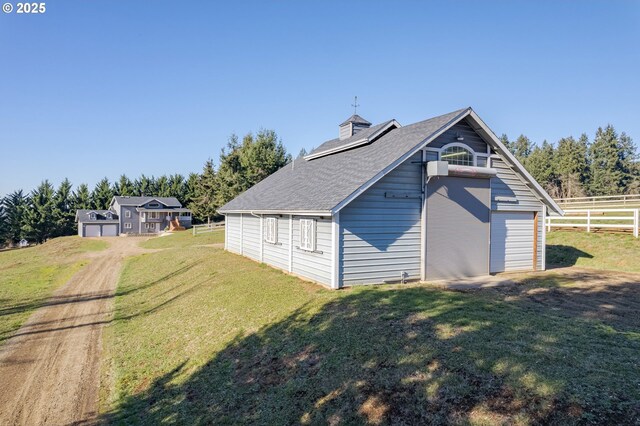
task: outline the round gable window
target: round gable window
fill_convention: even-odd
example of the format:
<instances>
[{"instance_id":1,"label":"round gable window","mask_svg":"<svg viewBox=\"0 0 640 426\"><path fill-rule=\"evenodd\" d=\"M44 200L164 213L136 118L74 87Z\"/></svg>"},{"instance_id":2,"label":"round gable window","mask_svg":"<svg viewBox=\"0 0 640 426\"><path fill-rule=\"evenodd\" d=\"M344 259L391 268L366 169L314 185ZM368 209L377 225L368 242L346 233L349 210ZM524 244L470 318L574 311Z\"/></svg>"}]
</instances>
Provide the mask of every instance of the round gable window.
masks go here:
<instances>
[{"instance_id":1,"label":"round gable window","mask_svg":"<svg viewBox=\"0 0 640 426\"><path fill-rule=\"evenodd\" d=\"M460 146L451 146L442 151L440 155L440 160L445 161L453 165L474 166L474 157L471 151Z\"/></svg>"}]
</instances>

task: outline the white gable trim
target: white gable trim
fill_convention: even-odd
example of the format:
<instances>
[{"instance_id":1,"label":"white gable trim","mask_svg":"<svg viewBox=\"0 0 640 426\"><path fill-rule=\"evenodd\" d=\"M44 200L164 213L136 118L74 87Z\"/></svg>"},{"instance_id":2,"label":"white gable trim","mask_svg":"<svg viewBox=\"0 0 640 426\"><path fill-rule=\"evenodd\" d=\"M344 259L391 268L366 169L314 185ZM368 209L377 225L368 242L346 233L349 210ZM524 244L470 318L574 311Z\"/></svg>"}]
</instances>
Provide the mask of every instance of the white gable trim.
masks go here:
<instances>
[{"instance_id":1,"label":"white gable trim","mask_svg":"<svg viewBox=\"0 0 640 426\"><path fill-rule=\"evenodd\" d=\"M332 212L335 213L339 211L394 169L435 139L454 125L459 121L469 114L472 108L468 108L452 119L438 130L422 141L412 149L406 153L393 163L384 169L367 182L332 209Z\"/></svg>"},{"instance_id":2,"label":"white gable trim","mask_svg":"<svg viewBox=\"0 0 640 426\"><path fill-rule=\"evenodd\" d=\"M367 137L366 138L362 138L348 144L344 145L305 156L303 158L308 161L317 158L323 157L331 154L336 153L350 149L373 142L383 133L389 129L394 126L398 128L402 126L394 119Z\"/></svg>"},{"instance_id":3,"label":"white gable trim","mask_svg":"<svg viewBox=\"0 0 640 426\"><path fill-rule=\"evenodd\" d=\"M539 184L516 158L506 147L495 134L482 120L474 111L470 109L469 114L469 118L475 122L480 128L473 128L473 130L477 132L482 131L481 136L486 136L500 153L503 159L506 158L508 161L525 180L532 186L535 193L543 200L540 200L561 215L565 214L559 206L543 188Z\"/></svg>"},{"instance_id":4,"label":"white gable trim","mask_svg":"<svg viewBox=\"0 0 640 426\"><path fill-rule=\"evenodd\" d=\"M333 214L339 211L394 169L445 132L467 116L480 128L473 128L474 131L479 132L482 137L500 151L502 160L506 158L521 176L532 186L532 190L540 198L542 202L550 207L560 215L565 214L557 204L526 170L522 165L471 108L469 107L448 122L437 131L421 142L415 147L379 173L332 209Z\"/></svg>"}]
</instances>

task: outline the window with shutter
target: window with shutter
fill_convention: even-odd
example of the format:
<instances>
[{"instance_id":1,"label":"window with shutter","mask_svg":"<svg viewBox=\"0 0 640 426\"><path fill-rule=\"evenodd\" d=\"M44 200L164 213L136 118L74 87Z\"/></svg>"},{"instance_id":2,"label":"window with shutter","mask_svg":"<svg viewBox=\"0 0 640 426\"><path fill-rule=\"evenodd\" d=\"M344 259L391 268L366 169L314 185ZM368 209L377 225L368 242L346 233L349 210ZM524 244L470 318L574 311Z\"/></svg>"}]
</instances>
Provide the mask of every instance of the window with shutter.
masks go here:
<instances>
[{"instance_id":1,"label":"window with shutter","mask_svg":"<svg viewBox=\"0 0 640 426\"><path fill-rule=\"evenodd\" d=\"M264 231L265 235L264 236L265 241L269 243L276 244L277 242L277 218L266 218L266 225Z\"/></svg>"},{"instance_id":2,"label":"window with shutter","mask_svg":"<svg viewBox=\"0 0 640 426\"><path fill-rule=\"evenodd\" d=\"M315 251L316 234L315 219L300 219L300 249L310 251Z\"/></svg>"}]
</instances>

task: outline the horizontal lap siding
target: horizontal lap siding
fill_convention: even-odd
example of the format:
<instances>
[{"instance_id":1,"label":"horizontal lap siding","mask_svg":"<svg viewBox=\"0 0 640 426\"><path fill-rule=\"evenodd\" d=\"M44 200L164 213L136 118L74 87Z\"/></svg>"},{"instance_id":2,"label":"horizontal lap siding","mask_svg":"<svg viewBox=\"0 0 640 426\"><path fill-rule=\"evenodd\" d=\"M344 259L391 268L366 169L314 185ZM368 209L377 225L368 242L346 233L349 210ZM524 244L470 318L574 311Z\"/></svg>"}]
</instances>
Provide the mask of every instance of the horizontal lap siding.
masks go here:
<instances>
[{"instance_id":1,"label":"horizontal lap siding","mask_svg":"<svg viewBox=\"0 0 640 426\"><path fill-rule=\"evenodd\" d=\"M420 279L420 248L421 230L420 225L422 180L421 154L416 154L379 181L340 211L340 245L339 270L342 285L347 286L400 280L402 271L406 273L406 279ZM388 198L384 196L388 193L409 193L417 198Z\"/></svg>"},{"instance_id":2,"label":"horizontal lap siding","mask_svg":"<svg viewBox=\"0 0 640 426\"><path fill-rule=\"evenodd\" d=\"M249 214L243 214L242 222L243 224L243 254L255 260L260 260L260 218Z\"/></svg>"},{"instance_id":3,"label":"horizontal lap siding","mask_svg":"<svg viewBox=\"0 0 640 426\"><path fill-rule=\"evenodd\" d=\"M331 259L332 247L331 219L322 219L316 218L316 252L308 252L300 249L299 226L299 217L294 217L293 224L293 273L327 285L331 285L331 267L332 263Z\"/></svg>"},{"instance_id":4,"label":"horizontal lap siding","mask_svg":"<svg viewBox=\"0 0 640 426\"><path fill-rule=\"evenodd\" d=\"M426 145L431 148L440 148L451 143L461 143L470 147L476 153L487 153L487 145L481 137L469 126L465 120L464 120L446 131L432 142ZM465 139L462 141L458 141L456 137L461 136Z\"/></svg>"},{"instance_id":5,"label":"horizontal lap siding","mask_svg":"<svg viewBox=\"0 0 640 426\"><path fill-rule=\"evenodd\" d=\"M287 270L289 261L289 219L287 215L286 217L277 217L277 224L278 228L277 233L277 240L276 244L269 243L265 241L263 245L263 262L267 264L275 266L282 269ZM272 216L264 216L264 226L266 229L267 218Z\"/></svg>"},{"instance_id":6,"label":"horizontal lap siding","mask_svg":"<svg viewBox=\"0 0 640 426\"><path fill-rule=\"evenodd\" d=\"M225 219L227 223L226 228L227 232L226 236L227 242L227 249L232 252L241 253L241 229L240 214L228 214Z\"/></svg>"}]
</instances>

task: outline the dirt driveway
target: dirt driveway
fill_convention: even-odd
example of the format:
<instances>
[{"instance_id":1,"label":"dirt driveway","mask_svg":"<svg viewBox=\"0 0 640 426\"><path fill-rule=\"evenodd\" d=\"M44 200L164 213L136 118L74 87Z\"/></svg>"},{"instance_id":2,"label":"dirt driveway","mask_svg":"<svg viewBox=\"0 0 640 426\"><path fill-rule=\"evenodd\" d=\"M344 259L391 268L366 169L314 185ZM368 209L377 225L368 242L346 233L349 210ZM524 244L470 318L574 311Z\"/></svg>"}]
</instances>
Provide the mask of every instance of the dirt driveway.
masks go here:
<instances>
[{"instance_id":1,"label":"dirt driveway","mask_svg":"<svg viewBox=\"0 0 640 426\"><path fill-rule=\"evenodd\" d=\"M144 252L137 244L145 238L109 238L110 247L105 250L87 255L92 258L91 262L77 273L61 288L57 290L45 306L36 311L14 336L7 341L0 352L0 424L48 425L79 424L92 423L97 416L102 338L102 327L109 322L113 311L113 299L124 257Z\"/></svg>"}]
</instances>

